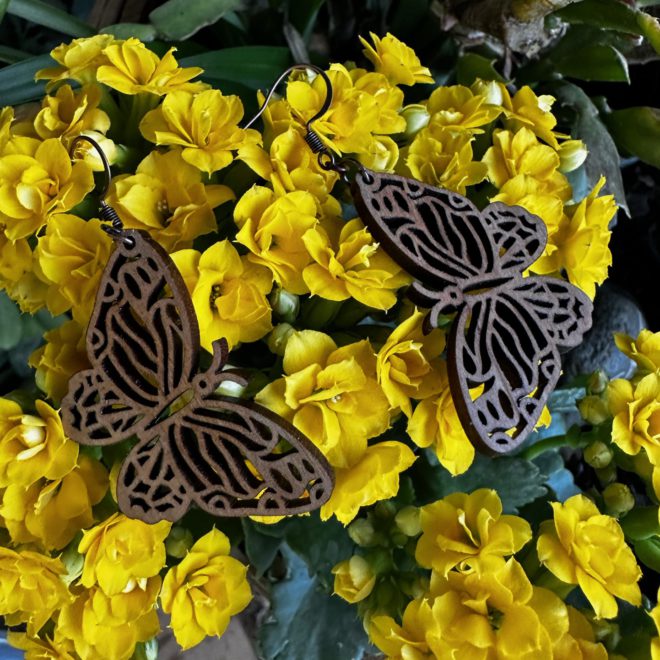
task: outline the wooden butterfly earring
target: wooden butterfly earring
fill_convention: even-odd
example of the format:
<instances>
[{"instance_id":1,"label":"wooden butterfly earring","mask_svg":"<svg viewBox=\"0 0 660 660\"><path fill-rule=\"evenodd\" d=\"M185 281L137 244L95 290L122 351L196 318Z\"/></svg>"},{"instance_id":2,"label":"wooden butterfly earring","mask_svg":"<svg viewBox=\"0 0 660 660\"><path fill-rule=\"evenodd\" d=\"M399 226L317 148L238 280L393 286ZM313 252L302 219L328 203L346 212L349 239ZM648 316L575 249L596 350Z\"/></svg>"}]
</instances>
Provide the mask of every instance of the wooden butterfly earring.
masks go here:
<instances>
[{"instance_id":1,"label":"wooden butterfly earring","mask_svg":"<svg viewBox=\"0 0 660 660\"><path fill-rule=\"evenodd\" d=\"M225 339L215 340L212 364L205 372L199 372L200 335L192 303L182 278L168 254L143 231L125 229L116 212L102 199L99 214L116 245L102 276L86 336L86 346L91 368L73 375L60 412L66 435L83 445L102 446L134 439L135 443L120 468L117 485L118 508L128 516L148 522L179 520L193 504L214 516L278 516L302 513L318 508L330 497L334 482L332 470L320 451L290 423L253 402L213 394L220 384L228 379L246 385L245 379L235 373L222 371L229 353ZM72 153L80 139L89 142L100 155L107 179L102 198L110 186L110 167L101 147L91 138L80 135L72 144Z\"/></svg>"},{"instance_id":2,"label":"wooden butterfly earring","mask_svg":"<svg viewBox=\"0 0 660 660\"><path fill-rule=\"evenodd\" d=\"M494 202L481 211L465 196L396 175L371 171L353 158L338 158L311 128L312 119L306 123L306 142L318 156L321 167L336 171L349 184L359 216L388 255L415 279L407 294L414 303L430 310L425 320L426 332L437 326L441 314L456 313L446 344L450 388L461 422L470 440L491 452L506 452L520 445L536 425L562 370L559 349L577 345L591 325L592 303L587 294L560 278L523 275L542 253L548 240L544 221L522 208ZM309 65L299 65L319 72L327 86L327 95L322 114L331 107L332 85L326 74Z\"/></svg>"}]
</instances>

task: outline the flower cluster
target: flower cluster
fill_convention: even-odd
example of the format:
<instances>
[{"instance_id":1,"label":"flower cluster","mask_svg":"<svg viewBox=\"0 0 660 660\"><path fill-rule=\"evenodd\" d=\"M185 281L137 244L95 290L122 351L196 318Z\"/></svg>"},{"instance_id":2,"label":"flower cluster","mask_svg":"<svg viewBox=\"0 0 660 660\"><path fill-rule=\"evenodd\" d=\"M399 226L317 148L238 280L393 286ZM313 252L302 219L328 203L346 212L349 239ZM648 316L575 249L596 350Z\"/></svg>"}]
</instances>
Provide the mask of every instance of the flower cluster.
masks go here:
<instances>
[{"instance_id":1,"label":"flower cluster","mask_svg":"<svg viewBox=\"0 0 660 660\"><path fill-rule=\"evenodd\" d=\"M37 73L49 92L38 106L0 111L0 287L26 314L44 310L57 319L29 360L44 399L0 398L0 588L0 613L10 625L25 625L25 632L12 632L9 641L32 657L129 659L159 633L158 607L168 614L175 638L184 649L223 632L252 599L247 566L231 555L229 536L194 519L150 525L117 512L116 479L132 438L114 447L81 447L65 435L57 408L74 373L89 366L85 336L102 274L115 246L95 212L94 175L104 169L100 157L79 135L98 142L114 174L106 198L127 228L145 231L171 256L187 287L198 323L204 364L220 337L228 341L232 363L250 376L245 395L284 418L310 439L333 467L336 487L318 516L352 538L360 549L334 569L336 594L357 605L373 642L390 658L453 657L605 658L588 618L549 588L553 579L569 590L578 584L597 617L615 617L618 597L639 606L639 571L617 521L584 497L553 504L554 518L543 522L533 545L531 527L522 517L504 514L497 492L485 489L453 494L424 506L401 505L402 492L415 491L414 472L431 466L450 479L469 470L477 454L461 425L450 389L445 349L452 317L426 333L425 312L403 300L412 279L384 250L351 207L343 178L313 153L305 139L308 121L324 107L327 91L322 77L300 70L291 75L284 93L265 107L263 130L245 129L243 100L206 85L200 68L179 66L172 47L161 58L138 40L102 34L60 45L51 52L55 65ZM329 153L469 196L483 206L489 200L521 205L542 219L549 236L545 251L527 273L567 278L592 297L610 265L608 226L617 208L599 181L585 198L577 200L565 174L581 166L587 154L583 143L557 132L551 97L489 81L435 87L433 77L411 48L393 36L361 38L368 68L334 62L327 69L333 100L312 126ZM657 337L619 338L619 344L641 368L634 381L613 381L594 407L613 419L613 441L628 456L644 453L653 469L660 466L660 361ZM412 85L422 101L406 103ZM648 479L660 490L660 470Z\"/></svg>"}]
</instances>

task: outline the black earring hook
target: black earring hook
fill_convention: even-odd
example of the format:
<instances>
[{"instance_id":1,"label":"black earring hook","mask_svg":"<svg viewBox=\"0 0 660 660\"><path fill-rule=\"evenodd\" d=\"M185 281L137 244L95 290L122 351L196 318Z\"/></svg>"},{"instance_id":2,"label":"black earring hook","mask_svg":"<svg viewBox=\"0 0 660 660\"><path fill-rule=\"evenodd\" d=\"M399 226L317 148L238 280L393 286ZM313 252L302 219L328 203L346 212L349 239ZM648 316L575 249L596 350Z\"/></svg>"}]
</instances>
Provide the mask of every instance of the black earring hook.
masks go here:
<instances>
[{"instance_id":1,"label":"black earring hook","mask_svg":"<svg viewBox=\"0 0 660 660\"><path fill-rule=\"evenodd\" d=\"M69 154L72 160L76 149L79 142L85 141L92 145L99 156L102 162L104 170L105 181L100 193L99 210L99 215L101 219L111 223L111 227L103 226L103 229L110 235L115 238L123 236L123 224L117 213L105 200L112 181L112 175L110 165L106 155L98 142L92 138L84 134L80 134L73 139L70 145ZM129 237L122 237L126 242L134 240Z\"/></svg>"},{"instance_id":2,"label":"black earring hook","mask_svg":"<svg viewBox=\"0 0 660 660\"><path fill-rule=\"evenodd\" d=\"M325 114L331 105L333 98L333 93L332 84L326 73L320 68L311 64L295 64L286 69L277 79L273 84L264 101L257 112L243 128L248 129L264 112L277 88L289 75L292 71L310 69L319 75L322 79L326 87L326 96L321 107L315 115L305 123L306 132L305 139L314 153L318 153L325 150L326 148L318 134L311 129L311 124Z\"/></svg>"}]
</instances>

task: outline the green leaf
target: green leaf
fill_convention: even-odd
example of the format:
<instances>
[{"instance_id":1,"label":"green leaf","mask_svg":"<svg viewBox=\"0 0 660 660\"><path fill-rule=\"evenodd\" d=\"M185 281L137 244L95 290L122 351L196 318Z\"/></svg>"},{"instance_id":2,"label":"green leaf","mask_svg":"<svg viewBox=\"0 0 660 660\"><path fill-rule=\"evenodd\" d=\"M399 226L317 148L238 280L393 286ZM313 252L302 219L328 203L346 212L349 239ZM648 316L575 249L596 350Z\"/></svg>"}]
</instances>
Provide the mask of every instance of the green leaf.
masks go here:
<instances>
[{"instance_id":1,"label":"green leaf","mask_svg":"<svg viewBox=\"0 0 660 660\"><path fill-rule=\"evenodd\" d=\"M6 12L32 22L73 37L87 37L95 34L94 29L88 24L60 9L40 0L10 0Z\"/></svg>"},{"instance_id":2,"label":"green leaf","mask_svg":"<svg viewBox=\"0 0 660 660\"><path fill-rule=\"evenodd\" d=\"M3 20L8 8L10 0L0 0L0 23Z\"/></svg>"},{"instance_id":3,"label":"green leaf","mask_svg":"<svg viewBox=\"0 0 660 660\"><path fill-rule=\"evenodd\" d=\"M660 573L660 538L656 537L651 537L649 538L634 542L633 546L636 554L640 561L653 570Z\"/></svg>"},{"instance_id":4,"label":"green leaf","mask_svg":"<svg viewBox=\"0 0 660 660\"><path fill-rule=\"evenodd\" d=\"M293 2L289 4L289 20L302 36L306 44L311 35L320 8L325 4L326 0L306 0L303 2Z\"/></svg>"},{"instance_id":5,"label":"green leaf","mask_svg":"<svg viewBox=\"0 0 660 660\"><path fill-rule=\"evenodd\" d=\"M2 105L16 105L43 98L45 91L45 82L34 82L34 76L38 70L54 65L50 55L40 55L0 69L0 88L2 92Z\"/></svg>"},{"instance_id":6,"label":"green leaf","mask_svg":"<svg viewBox=\"0 0 660 660\"><path fill-rule=\"evenodd\" d=\"M283 26L283 33L286 41L295 63L304 63L309 62L310 58L307 49L305 41L301 34L293 24L287 21Z\"/></svg>"},{"instance_id":7,"label":"green leaf","mask_svg":"<svg viewBox=\"0 0 660 660\"><path fill-rule=\"evenodd\" d=\"M637 10L617 0L584 0L579 2L568 5L554 14L555 15L570 23L586 24L605 29L611 29L634 34L640 34L637 18Z\"/></svg>"},{"instance_id":8,"label":"green leaf","mask_svg":"<svg viewBox=\"0 0 660 660\"><path fill-rule=\"evenodd\" d=\"M614 111L602 117L619 148L639 158L645 162L660 169L660 109L649 107L633 107L625 109Z\"/></svg>"},{"instance_id":9,"label":"green leaf","mask_svg":"<svg viewBox=\"0 0 660 660\"><path fill-rule=\"evenodd\" d=\"M462 85L470 85L478 78L502 82L506 82L504 78L497 72L493 65L495 60L481 56L475 53L466 53L458 59L456 72L457 82Z\"/></svg>"},{"instance_id":10,"label":"green leaf","mask_svg":"<svg viewBox=\"0 0 660 660\"><path fill-rule=\"evenodd\" d=\"M545 478L544 480L546 484L553 492L557 500L562 502L574 495L578 494L582 491L576 486L572 472L565 467L564 461L560 453L557 450L545 452L533 459L533 463L540 469Z\"/></svg>"},{"instance_id":11,"label":"green leaf","mask_svg":"<svg viewBox=\"0 0 660 660\"><path fill-rule=\"evenodd\" d=\"M0 293L0 349L7 350L14 348L21 341L21 314L15 303L4 293Z\"/></svg>"},{"instance_id":12,"label":"green leaf","mask_svg":"<svg viewBox=\"0 0 660 660\"><path fill-rule=\"evenodd\" d=\"M184 58L179 62L183 67L198 66L205 70L202 78L208 82L223 81L235 82L253 90L269 88L277 78L291 63L289 50L284 47L258 46L245 46L213 51Z\"/></svg>"},{"instance_id":13,"label":"green leaf","mask_svg":"<svg viewBox=\"0 0 660 660\"><path fill-rule=\"evenodd\" d=\"M547 490L544 485L546 478L537 465L521 457L488 457L477 453L472 465L464 474L453 477L448 471L438 464L433 465L419 458L411 469L412 478L417 492L422 503L433 501L455 492L472 492L480 488L491 488L497 491L502 501L505 512L516 513L519 508L546 494ZM426 452L425 456L435 462L435 457Z\"/></svg>"},{"instance_id":14,"label":"green leaf","mask_svg":"<svg viewBox=\"0 0 660 660\"><path fill-rule=\"evenodd\" d=\"M279 551L282 541L280 538L276 538L271 535L262 532L262 528L270 527L270 525L260 524L246 518L241 520L245 538L245 546L246 552L250 565L254 567L258 576L263 575L272 564Z\"/></svg>"},{"instance_id":15,"label":"green leaf","mask_svg":"<svg viewBox=\"0 0 660 660\"><path fill-rule=\"evenodd\" d=\"M169 0L152 11L149 15L150 21L162 36L170 40L183 40L193 35L201 29L218 21L226 13L236 9L241 5L241 0Z\"/></svg>"},{"instance_id":16,"label":"green leaf","mask_svg":"<svg viewBox=\"0 0 660 660\"><path fill-rule=\"evenodd\" d=\"M607 180L605 190L613 194L617 203L626 213L630 215L626 201L617 148L607 129L600 120L598 110L592 101L582 89L574 84L564 81L549 86L549 90L558 100L561 104L569 107L574 113L571 130L572 137L582 139L588 148L589 154L584 165L590 189L596 184L602 174Z\"/></svg>"},{"instance_id":17,"label":"green leaf","mask_svg":"<svg viewBox=\"0 0 660 660\"><path fill-rule=\"evenodd\" d=\"M630 82L627 61L623 55L612 45L606 44L589 43L583 47L574 50L567 55L554 60L556 70L565 76L587 81L597 81Z\"/></svg>"},{"instance_id":18,"label":"green leaf","mask_svg":"<svg viewBox=\"0 0 660 660\"><path fill-rule=\"evenodd\" d=\"M12 64L23 61L30 58L32 56L30 54L25 52L8 46L0 45L0 61L8 64Z\"/></svg>"},{"instance_id":19,"label":"green leaf","mask_svg":"<svg viewBox=\"0 0 660 660\"><path fill-rule=\"evenodd\" d=\"M273 586L271 602L272 607L271 618L261 628L260 637L262 654L265 660L329 660L359 660L368 644L366 634L357 614L357 610L338 597L319 590L317 580L308 576L304 563L286 546L284 554L289 568L288 578Z\"/></svg>"},{"instance_id":20,"label":"green leaf","mask_svg":"<svg viewBox=\"0 0 660 660\"><path fill-rule=\"evenodd\" d=\"M636 541L641 541L656 536L660 536L660 523L658 519L658 507L636 507L620 520L620 524L627 538Z\"/></svg>"},{"instance_id":21,"label":"green leaf","mask_svg":"<svg viewBox=\"0 0 660 660\"><path fill-rule=\"evenodd\" d=\"M102 28L100 32L104 34L111 34L117 39L126 39L134 37L144 42L150 42L156 39L158 32L156 28L150 24L128 23L119 23L121 24L110 25Z\"/></svg>"},{"instance_id":22,"label":"green leaf","mask_svg":"<svg viewBox=\"0 0 660 660\"><path fill-rule=\"evenodd\" d=\"M572 413L576 411L578 401L585 397L587 391L582 387L574 388L560 388L553 391L549 396L547 405L552 413L567 412Z\"/></svg>"}]
</instances>

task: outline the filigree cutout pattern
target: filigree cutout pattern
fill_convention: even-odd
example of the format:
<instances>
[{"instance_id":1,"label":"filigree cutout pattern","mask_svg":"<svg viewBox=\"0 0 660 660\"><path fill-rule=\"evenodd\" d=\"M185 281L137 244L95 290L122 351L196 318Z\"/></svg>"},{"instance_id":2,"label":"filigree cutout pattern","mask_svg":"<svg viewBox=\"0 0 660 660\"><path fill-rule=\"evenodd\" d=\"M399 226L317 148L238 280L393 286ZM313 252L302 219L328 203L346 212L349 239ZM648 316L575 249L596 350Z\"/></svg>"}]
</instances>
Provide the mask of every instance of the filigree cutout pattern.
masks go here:
<instances>
[{"instance_id":1,"label":"filigree cutout pattern","mask_svg":"<svg viewBox=\"0 0 660 660\"><path fill-rule=\"evenodd\" d=\"M330 496L333 485L333 471L318 449L291 424L257 404L230 397L213 397L213 393L224 379L245 383L239 374L222 371L229 353L224 339L214 343L213 362L206 372L198 373L200 342L197 320L184 282L169 256L142 231L122 231L103 275L87 332L87 350L92 368L76 374L70 381L68 393L62 403L62 419L67 436L84 445L109 445L137 436L138 440L123 463L117 482L118 508L128 516L150 522L181 519L192 503L214 516L275 515L299 514L320 507Z\"/></svg>"},{"instance_id":2,"label":"filigree cutout pattern","mask_svg":"<svg viewBox=\"0 0 660 660\"><path fill-rule=\"evenodd\" d=\"M524 277L524 272L541 255L548 239L544 222L524 209L495 202L480 212L467 197L394 175L366 171L358 174L351 188L359 214L383 249L416 280L408 292L413 303L430 309L424 325L427 331L438 325L439 315L457 312L449 337L447 356L451 391L464 429L472 441L493 452L506 452L518 446L533 430L561 372L559 349L577 345L591 324L592 302L580 289L562 280L543 276Z\"/></svg>"}]
</instances>

